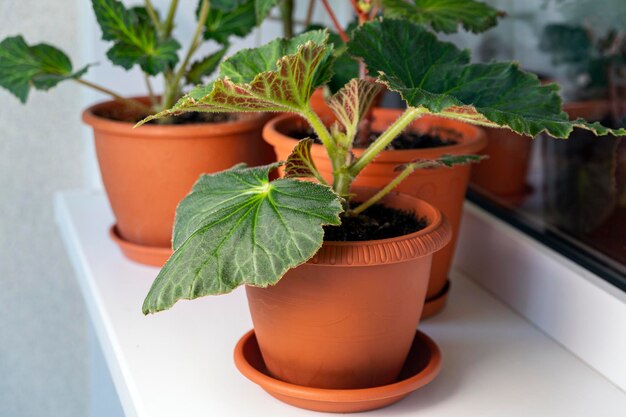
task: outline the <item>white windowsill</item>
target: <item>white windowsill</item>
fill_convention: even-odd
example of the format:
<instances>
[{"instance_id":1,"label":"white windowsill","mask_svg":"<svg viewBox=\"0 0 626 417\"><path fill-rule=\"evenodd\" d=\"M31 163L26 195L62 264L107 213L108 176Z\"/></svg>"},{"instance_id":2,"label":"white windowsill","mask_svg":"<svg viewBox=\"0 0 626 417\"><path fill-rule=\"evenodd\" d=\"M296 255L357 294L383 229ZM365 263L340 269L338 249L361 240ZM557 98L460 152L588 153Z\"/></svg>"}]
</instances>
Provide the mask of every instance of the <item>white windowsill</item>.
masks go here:
<instances>
[{"instance_id":1,"label":"white windowsill","mask_svg":"<svg viewBox=\"0 0 626 417\"><path fill-rule=\"evenodd\" d=\"M244 415L263 416L315 416L321 414L290 407L274 399L239 374L232 362L232 350L237 340L251 325L243 292L177 304L172 310L149 317L143 317L139 308L158 269L134 264L124 258L106 233L113 219L105 197L100 191L76 190L58 194L56 201L56 217L77 274L87 306L126 415L142 417L201 416L239 417ZM504 251L490 261L484 257L489 250L488 245L500 238L527 244L471 206L465 219L464 234L475 232L478 227L487 228L479 233L482 248L466 248L477 242L465 236L460 240L458 267L452 275L452 290L448 306L444 312L419 326L443 349L443 371L434 382L393 406L366 414L374 416L521 416L608 416L623 417L626 409L626 394L585 363L548 337L466 277L472 278L507 301L562 343L576 334L575 329L589 330L579 316L561 317L567 308L547 308L539 304L545 297L534 298L538 287L533 278L523 285L514 285L518 274L511 274L505 279L487 277L488 272L499 272L492 264L499 260L514 268L507 251L520 248L504 246ZM623 301L603 290L601 284L586 281L591 288L581 289L594 302L603 295L616 300L614 314L620 314ZM619 357L592 359L597 355L613 354L601 346L589 348L590 356L567 347L596 368ZM577 299L568 290L558 288L559 300ZM595 337L615 329L604 324L590 334ZM520 305L511 294L529 294ZM624 342L623 324L614 348ZM561 281L551 277L554 287ZM598 308L610 308L608 301Z\"/></svg>"}]
</instances>

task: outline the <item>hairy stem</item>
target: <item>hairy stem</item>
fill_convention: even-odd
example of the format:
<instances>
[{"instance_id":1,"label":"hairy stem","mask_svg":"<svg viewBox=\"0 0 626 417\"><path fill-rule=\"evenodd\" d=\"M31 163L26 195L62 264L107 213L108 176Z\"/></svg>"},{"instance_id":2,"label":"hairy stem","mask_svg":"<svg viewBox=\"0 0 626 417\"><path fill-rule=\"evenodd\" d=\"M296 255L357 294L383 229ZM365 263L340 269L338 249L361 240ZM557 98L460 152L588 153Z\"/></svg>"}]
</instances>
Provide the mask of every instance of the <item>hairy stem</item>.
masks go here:
<instances>
[{"instance_id":1,"label":"hairy stem","mask_svg":"<svg viewBox=\"0 0 626 417\"><path fill-rule=\"evenodd\" d=\"M200 41L201 35L207 19L210 8L210 0L202 0L197 26L192 39L191 43L183 61L174 75L171 81L163 104L165 108L169 108L173 106L179 92L179 85L183 76L186 73L189 62L191 58L196 51L201 42Z\"/></svg>"},{"instance_id":2,"label":"hairy stem","mask_svg":"<svg viewBox=\"0 0 626 417\"><path fill-rule=\"evenodd\" d=\"M153 6L151 0L146 0L144 1L146 10L151 20L157 31L162 38L163 34L163 27Z\"/></svg>"},{"instance_id":3,"label":"hairy stem","mask_svg":"<svg viewBox=\"0 0 626 417\"><path fill-rule=\"evenodd\" d=\"M95 90L101 92L110 96L116 100L124 103L148 115L152 113L152 109L144 104L136 100L123 97L113 91L83 79L75 79L74 81L82 85L86 86Z\"/></svg>"},{"instance_id":4,"label":"hairy stem","mask_svg":"<svg viewBox=\"0 0 626 417\"><path fill-rule=\"evenodd\" d=\"M409 164L405 166L401 173L382 189L373 196L355 208L347 212L348 215L359 215L368 208L380 201L385 196L416 170L422 168L431 168L441 165L436 161L430 161L426 160Z\"/></svg>"},{"instance_id":5,"label":"hairy stem","mask_svg":"<svg viewBox=\"0 0 626 417\"><path fill-rule=\"evenodd\" d=\"M178 4L178 0L171 0L170 6L168 12L165 22L163 26L163 38L170 38L174 25L174 17L175 17Z\"/></svg>"},{"instance_id":6,"label":"hairy stem","mask_svg":"<svg viewBox=\"0 0 626 417\"><path fill-rule=\"evenodd\" d=\"M414 108L410 107L384 132L379 136L349 168L351 175L355 177L381 152L412 122L418 117L423 114L428 113L428 110L424 108Z\"/></svg>"},{"instance_id":7,"label":"hairy stem","mask_svg":"<svg viewBox=\"0 0 626 417\"><path fill-rule=\"evenodd\" d=\"M329 17L330 18L335 29L343 41L343 42L347 43L349 41L349 37L345 32L343 28L337 19L332 9L327 0L322 0L323 5L326 10Z\"/></svg>"},{"instance_id":8,"label":"hairy stem","mask_svg":"<svg viewBox=\"0 0 626 417\"><path fill-rule=\"evenodd\" d=\"M294 6L294 0L281 0L280 4L280 8L281 18L283 25L283 34L285 38L293 38L293 30L294 22L293 18Z\"/></svg>"}]
</instances>

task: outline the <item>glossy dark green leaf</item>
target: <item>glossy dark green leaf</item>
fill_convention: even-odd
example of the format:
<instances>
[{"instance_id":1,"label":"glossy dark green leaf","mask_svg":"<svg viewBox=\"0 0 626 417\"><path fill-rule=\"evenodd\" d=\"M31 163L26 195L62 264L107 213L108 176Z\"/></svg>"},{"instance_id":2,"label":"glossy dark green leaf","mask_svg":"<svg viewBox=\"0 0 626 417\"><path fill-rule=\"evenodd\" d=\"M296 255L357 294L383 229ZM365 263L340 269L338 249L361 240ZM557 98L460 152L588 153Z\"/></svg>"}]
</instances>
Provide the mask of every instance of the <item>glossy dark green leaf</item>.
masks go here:
<instances>
[{"instance_id":1,"label":"glossy dark green leaf","mask_svg":"<svg viewBox=\"0 0 626 417\"><path fill-rule=\"evenodd\" d=\"M193 63L186 75L187 84L197 84L201 83L203 78L211 75L218 67L228 48L224 47L219 50Z\"/></svg>"},{"instance_id":2,"label":"glossy dark green leaf","mask_svg":"<svg viewBox=\"0 0 626 417\"><path fill-rule=\"evenodd\" d=\"M232 36L243 37L249 34L257 24L257 20L255 8L255 0L233 0L228 2L211 3L211 7L207 18L203 35L205 40L213 40L224 45L229 44L229 38Z\"/></svg>"},{"instance_id":3,"label":"glossy dark green leaf","mask_svg":"<svg viewBox=\"0 0 626 417\"><path fill-rule=\"evenodd\" d=\"M107 57L116 65L129 69L138 64L143 71L151 75L159 74L167 68L175 66L178 61L177 53L181 46L175 39L159 39L157 31L144 8L136 7L128 9L119 0L92 0L92 5L98 22L102 31L102 39L114 42L114 44L107 53Z\"/></svg>"},{"instance_id":4,"label":"glossy dark green leaf","mask_svg":"<svg viewBox=\"0 0 626 417\"><path fill-rule=\"evenodd\" d=\"M288 179L269 180L269 172L278 166L274 164L255 168L239 166L216 174L201 176L192 191L180 204L177 210L173 241L174 253L159 273L146 298L142 309L145 314L168 309L178 300L226 293L243 284L262 287L275 284L288 270L305 262L313 256L323 243L323 225L339 225L342 208L340 199L329 187L311 182Z\"/></svg>"},{"instance_id":5,"label":"glossy dark green leaf","mask_svg":"<svg viewBox=\"0 0 626 417\"><path fill-rule=\"evenodd\" d=\"M0 44L0 85L15 95L24 104L32 87L41 90L47 90L55 86L63 80L80 78L87 71L88 65L77 71L73 71L71 62L67 55L60 50L48 44L40 44L29 46L21 36L15 36L4 39Z\"/></svg>"},{"instance_id":6,"label":"glossy dark green leaf","mask_svg":"<svg viewBox=\"0 0 626 417\"><path fill-rule=\"evenodd\" d=\"M387 19L365 24L355 32L349 46L351 53L364 59L371 75L376 76L392 90L399 92L410 107L424 107L431 112L470 123L493 127L507 127L519 133L534 136L544 131L554 137L567 138L575 126L590 130L600 135L611 134L625 135L625 130L610 130L597 123L589 123L581 119L571 122L561 107L562 103L556 84L542 85L535 75L521 71L516 63L470 64L468 52L457 49L453 44L440 41L423 26L400 20Z\"/></svg>"},{"instance_id":7,"label":"glossy dark green leaf","mask_svg":"<svg viewBox=\"0 0 626 417\"><path fill-rule=\"evenodd\" d=\"M482 2L471 0L383 0L384 10L385 15L392 18L405 19L420 24L429 25L434 31L449 33L457 32L459 27L475 33L480 33L496 25L498 17L502 15L498 10Z\"/></svg>"}]
</instances>

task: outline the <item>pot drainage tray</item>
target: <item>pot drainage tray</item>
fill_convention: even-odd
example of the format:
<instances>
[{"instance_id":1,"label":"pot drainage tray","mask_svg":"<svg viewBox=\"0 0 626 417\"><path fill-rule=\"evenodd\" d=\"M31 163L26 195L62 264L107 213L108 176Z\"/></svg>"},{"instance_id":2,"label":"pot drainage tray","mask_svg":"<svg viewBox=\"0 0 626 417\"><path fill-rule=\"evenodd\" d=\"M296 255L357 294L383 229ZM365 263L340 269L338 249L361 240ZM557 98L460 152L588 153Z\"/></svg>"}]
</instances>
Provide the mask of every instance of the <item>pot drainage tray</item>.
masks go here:
<instances>
[{"instance_id":1,"label":"pot drainage tray","mask_svg":"<svg viewBox=\"0 0 626 417\"><path fill-rule=\"evenodd\" d=\"M432 381L440 373L441 363L441 352L433 340L421 332L417 331L407 359L397 382L386 385L363 389L332 389L314 388L292 384L276 379L269 374L266 368L253 329L240 339L235 349L234 356L236 366L244 376L260 386L271 395L284 402L298 407L317 411L343 413L364 411L380 408L395 403L414 391Z\"/></svg>"}]
</instances>

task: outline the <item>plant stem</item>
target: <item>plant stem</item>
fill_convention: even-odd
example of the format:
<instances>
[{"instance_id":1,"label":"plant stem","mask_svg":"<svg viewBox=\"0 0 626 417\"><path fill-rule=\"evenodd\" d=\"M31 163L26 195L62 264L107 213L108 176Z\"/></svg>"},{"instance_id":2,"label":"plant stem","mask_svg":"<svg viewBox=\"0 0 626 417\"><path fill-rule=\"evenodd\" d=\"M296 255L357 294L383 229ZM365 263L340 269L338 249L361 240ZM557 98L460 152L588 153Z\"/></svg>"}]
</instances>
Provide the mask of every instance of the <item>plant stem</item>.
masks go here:
<instances>
[{"instance_id":1,"label":"plant stem","mask_svg":"<svg viewBox=\"0 0 626 417\"><path fill-rule=\"evenodd\" d=\"M348 211L347 215L358 215L379 201L390 192L405 179L416 170L422 168L431 168L441 165L436 161L430 161L426 160L409 164L405 166L401 173L382 189L369 199L358 206L354 209Z\"/></svg>"},{"instance_id":2,"label":"plant stem","mask_svg":"<svg viewBox=\"0 0 626 417\"><path fill-rule=\"evenodd\" d=\"M315 6L317 0L309 0L307 11L304 23L304 29L306 29L311 24L314 12Z\"/></svg>"},{"instance_id":3,"label":"plant stem","mask_svg":"<svg viewBox=\"0 0 626 417\"><path fill-rule=\"evenodd\" d=\"M328 0L322 0L322 3L327 12L327 13L331 20L337 32L343 41L346 43L350 40L348 36L341 25L338 21L330 5L329 6Z\"/></svg>"},{"instance_id":4,"label":"plant stem","mask_svg":"<svg viewBox=\"0 0 626 417\"><path fill-rule=\"evenodd\" d=\"M157 106L157 99L154 93L148 74L144 73L144 78L149 95L150 101L153 108Z\"/></svg>"},{"instance_id":5,"label":"plant stem","mask_svg":"<svg viewBox=\"0 0 626 417\"><path fill-rule=\"evenodd\" d=\"M170 38L174 25L173 23L177 8L178 4L178 0L171 0L170 6L165 22L163 26L163 38Z\"/></svg>"},{"instance_id":6,"label":"plant stem","mask_svg":"<svg viewBox=\"0 0 626 417\"><path fill-rule=\"evenodd\" d=\"M123 97L116 93L106 88L85 80L83 79L75 79L74 81L80 84L88 87L108 95L117 100L137 109L146 114L152 114L152 110L151 108L136 100Z\"/></svg>"},{"instance_id":7,"label":"plant stem","mask_svg":"<svg viewBox=\"0 0 626 417\"><path fill-rule=\"evenodd\" d=\"M409 107L385 132L379 136L349 168L352 176L355 177L381 152L412 122L421 115L429 112L428 110L422 107L418 108Z\"/></svg>"},{"instance_id":8,"label":"plant stem","mask_svg":"<svg viewBox=\"0 0 626 417\"><path fill-rule=\"evenodd\" d=\"M293 18L294 4L294 0L281 0L280 4L280 8L281 18L283 25L283 36L286 38L293 38L293 27L294 23Z\"/></svg>"},{"instance_id":9,"label":"plant stem","mask_svg":"<svg viewBox=\"0 0 626 417\"><path fill-rule=\"evenodd\" d=\"M336 148L334 141L330 133L324 124L316 113L309 107L309 108L302 112L302 116L304 116L323 144L332 160L333 159Z\"/></svg>"},{"instance_id":10,"label":"plant stem","mask_svg":"<svg viewBox=\"0 0 626 417\"><path fill-rule=\"evenodd\" d=\"M157 31L162 38L163 32L163 27L153 6L151 0L145 0L145 7L150 18Z\"/></svg>"},{"instance_id":11,"label":"plant stem","mask_svg":"<svg viewBox=\"0 0 626 417\"><path fill-rule=\"evenodd\" d=\"M163 104L165 108L169 108L173 105L179 91L179 85L181 80L187 69L187 67L191 58L197 49L200 43L200 38L207 19L210 8L210 0L202 0L197 26L187 53L183 61L174 75L171 81Z\"/></svg>"}]
</instances>

